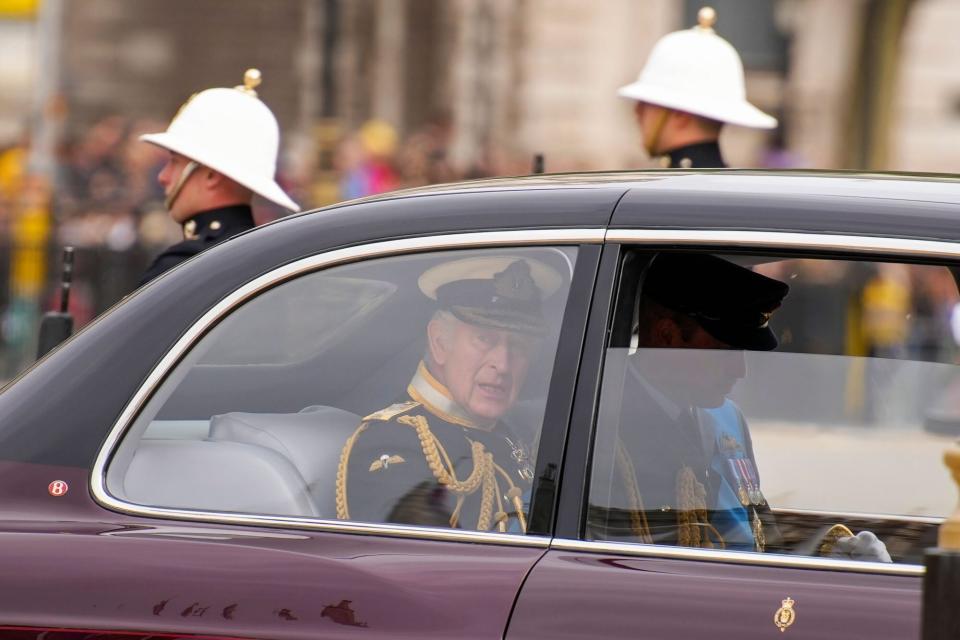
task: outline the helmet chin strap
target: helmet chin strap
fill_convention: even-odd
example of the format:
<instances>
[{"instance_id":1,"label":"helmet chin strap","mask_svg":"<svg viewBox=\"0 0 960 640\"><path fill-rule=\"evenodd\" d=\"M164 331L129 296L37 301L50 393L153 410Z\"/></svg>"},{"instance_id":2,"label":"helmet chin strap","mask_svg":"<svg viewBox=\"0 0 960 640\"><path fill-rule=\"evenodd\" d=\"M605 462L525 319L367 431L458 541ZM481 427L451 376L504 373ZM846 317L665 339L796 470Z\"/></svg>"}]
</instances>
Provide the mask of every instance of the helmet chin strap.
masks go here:
<instances>
[{"instance_id":1,"label":"helmet chin strap","mask_svg":"<svg viewBox=\"0 0 960 640\"><path fill-rule=\"evenodd\" d=\"M165 206L169 212L170 211L175 201L190 175L200 166L196 161L191 160L184 168L173 188L167 196L165 200Z\"/></svg>"},{"instance_id":2,"label":"helmet chin strap","mask_svg":"<svg viewBox=\"0 0 960 640\"><path fill-rule=\"evenodd\" d=\"M644 135L644 146L646 151L651 158L654 158L660 154L658 150L660 138L667 121L672 112L672 109L661 108L661 112L655 123L650 135Z\"/></svg>"}]
</instances>

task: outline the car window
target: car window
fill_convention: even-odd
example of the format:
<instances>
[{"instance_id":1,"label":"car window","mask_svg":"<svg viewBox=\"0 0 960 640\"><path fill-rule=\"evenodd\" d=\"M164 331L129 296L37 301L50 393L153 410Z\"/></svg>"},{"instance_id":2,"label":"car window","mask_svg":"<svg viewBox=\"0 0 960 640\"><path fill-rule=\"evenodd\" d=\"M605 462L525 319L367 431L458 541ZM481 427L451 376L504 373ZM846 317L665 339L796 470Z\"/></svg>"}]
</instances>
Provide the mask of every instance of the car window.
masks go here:
<instances>
[{"instance_id":1,"label":"car window","mask_svg":"<svg viewBox=\"0 0 960 640\"><path fill-rule=\"evenodd\" d=\"M333 267L281 283L239 306L210 330L167 375L124 436L107 470L107 488L114 496L131 503L164 508L421 525L517 533L525 532L537 447L559 333L576 256L575 247L538 247L452 251L385 257Z\"/></svg>"},{"instance_id":2,"label":"car window","mask_svg":"<svg viewBox=\"0 0 960 640\"><path fill-rule=\"evenodd\" d=\"M960 370L956 365L960 341L957 285L950 267L931 265L792 257L636 252L626 259L612 340L606 356L589 497L588 538L753 552L920 563L924 548L935 544L936 523L953 509L955 494L941 461L944 448L960 433Z\"/></svg>"}]
</instances>

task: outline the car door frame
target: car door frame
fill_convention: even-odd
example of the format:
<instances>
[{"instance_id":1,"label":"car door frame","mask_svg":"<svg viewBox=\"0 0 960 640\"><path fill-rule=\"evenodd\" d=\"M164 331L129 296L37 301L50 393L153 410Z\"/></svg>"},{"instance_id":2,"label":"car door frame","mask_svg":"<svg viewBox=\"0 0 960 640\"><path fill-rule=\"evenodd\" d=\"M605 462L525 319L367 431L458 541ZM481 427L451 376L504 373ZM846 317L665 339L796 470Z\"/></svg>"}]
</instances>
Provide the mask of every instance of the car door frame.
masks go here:
<instances>
[{"instance_id":1,"label":"car door frame","mask_svg":"<svg viewBox=\"0 0 960 640\"><path fill-rule=\"evenodd\" d=\"M585 540L585 534L591 462L606 347L609 341L624 249L629 248L749 252L915 261L954 265L960 260L960 244L943 241L889 237L871 237L837 233L804 233L792 231L750 231L723 229L610 228L603 250L575 402L560 491L557 523L548 554L538 563L525 584L512 617L508 637L528 638L532 619L542 618L544 608L564 609L565 604L556 600L557 592L537 591L548 585L582 581L586 593L594 586L604 592L614 581L597 576L618 566L631 569L630 575L648 577L669 573L685 577L722 576L727 566L732 577L781 585L786 597L791 584L812 589L838 582L870 594L855 602L839 599L849 608L834 607L820 620L807 623L834 632L840 620L882 610L896 611L897 617L873 615L873 621L861 631L874 630L882 637L893 637L907 629L919 629L920 589L924 568L919 565L898 565L781 555L692 549L665 546ZM709 595L690 588L687 582L675 607L664 609L664 615L683 621L682 610ZM591 610L593 622L609 615L626 624L624 616L602 608ZM778 597L764 603L768 616L765 624L770 624L780 602ZM596 576L580 575L571 567L602 569ZM604 633L594 625L575 629L581 633ZM904 602L903 592L914 592L917 597ZM723 607L714 608L708 616L722 615ZM862 609L868 597L876 600ZM941 519L923 518L928 524ZM605 602L603 594L595 600ZM662 631L668 627L652 625Z\"/></svg>"},{"instance_id":2,"label":"car door frame","mask_svg":"<svg viewBox=\"0 0 960 640\"><path fill-rule=\"evenodd\" d=\"M158 524L163 533L154 536L149 529L134 528L127 537L138 542L147 557L159 552L179 528L187 539L198 525L205 527L203 535L212 539L220 530L224 559L252 551L268 560L271 548L284 554L302 543L289 537L269 535L269 529L307 535L317 555L323 555L325 535L330 535L330 545L338 557L370 556L370 549L383 548L385 557L409 555L416 541L437 542L433 572L445 562L456 561L458 544L470 543L463 561L473 567L485 557L489 567L483 580L491 584L497 566L501 576L516 575L512 589L498 592L498 600L504 607L499 633L503 632L524 577L549 546L555 502L556 482L564 449L592 294L605 231L601 228L545 229L466 233L382 241L320 253L277 268L240 287L214 305L186 331L152 371L118 417L100 451L90 477L90 492L97 504L115 513L115 522L124 526ZM549 389L543 443L538 456L530 533L523 536L400 525L357 523L295 517L246 515L133 505L109 494L105 474L114 451L141 409L175 367L213 326L254 296L292 278L347 262L427 251L489 249L535 246L574 246L578 248ZM475 593L451 594L452 607L464 605ZM455 584L472 582L469 569L459 579L449 578ZM207 593L215 593L212 580L206 580ZM384 561L383 570L389 577L392 563ZM251 547L249 540L269 540ZM347 552L352 545L365 552ZM268 530L259 538L253 532ZM431 552L422 552L424 563Z\"/></svg>"}]
</instances>

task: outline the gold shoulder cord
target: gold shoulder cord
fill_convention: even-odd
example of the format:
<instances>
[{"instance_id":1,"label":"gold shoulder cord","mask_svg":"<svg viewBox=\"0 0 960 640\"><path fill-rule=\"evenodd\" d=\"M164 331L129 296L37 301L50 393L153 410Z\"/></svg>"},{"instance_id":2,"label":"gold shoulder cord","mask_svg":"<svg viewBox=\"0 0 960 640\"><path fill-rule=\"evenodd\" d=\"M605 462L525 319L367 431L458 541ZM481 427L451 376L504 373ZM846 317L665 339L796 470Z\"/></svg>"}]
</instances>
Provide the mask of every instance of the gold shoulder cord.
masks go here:
<instances>
[{"instance_id":1,"label":"gold shoulder cord","mask_svg":"<svg viewBox=\"0 0 960 640\"><path fill-rule=\"evenodd\" d=\"M344 520L350 520L347 498L347 480L349 459L356 440L363 431L366 430L368 423L363 422L347 440L341 452L336 477L336 499L335 499L337 519Z\"/></svg>"},{"instance_id":2,"label":"gold shoulder cord","mask_svg":"<svg viewBox=\"0 0 960 640\"><path fill-rule=\"evenodd\" d=\"M505 479L509 486L506 496L510 499L522 531L526 532L526 524L521 497L522 492L514 483L505 470L494 462L492 454L486 451L482 443L471 441L473 465L472 473L464 480L459 480L453 471L454 467L447 453L431 431L425 416L402 416L396 419L398 423L413 427L416 431L426 461L434 477L457 497L457 504L450 520L450 527L456 527L465 497L481 489L481 501L477 529L483 531L489 530L494 523L501 532L507 532L507 522L511 514L506 513L501 497L500 487L496 477L498 473ZM358 437L368 426L364 422L348 439L341 453L336 478L336 501L337 519L350 520L347 496L347 470L352 449ZM493 511L494 500L497 505L497 512Z\"/></svg>"},{"instance_id":3,"label":"gold shoulder cord","mask_svg":"<svg viewBox=\"0 0 960 640\"><path fill-rule=\"evenodd\" d=\"M623 443L618 439L616 450L616 459L615 464L620 473L621 479L627 492L630 505L630 512L631 530L634 536L644 543L649 544L653 543L652 535L650 531L643 500L637 485L636 472L632 462L627 454Z\"/></svg>"},{"instance_id":4,"label":"gold shoulder cord","mask_svg":"<svg viewBox=\"0 0 960 640\"><path fill-rule=\"evenodd\" d=\"M681 546L711 549L716 546L721 549L725 548L725 543L722 537L715 527L708 522L706 507L706 489L698 480L692 468L688 466L683 466L678 473L676 481L678 536L678 544ZM710 533L716 537L717 543L710 539Z\"/></svg>"},{"instance_id":5,"label":"gold shoulder cord","mask_svg":"<svg viewBox=\"0 0 960 640\"><path fill-rule=\"evenodd\" d=\"M709 521L707 517L704 486L698 481L692 469L686 466L678 472L676 482L677 504L678 546L708 548L725 548L725 541L717 529ZM646 515L644 504L637 482L635 469L623 443L618 440L616 451L615 465L619 470L621 479L627 492L631 510L630 517L632 534L644 543L652 544L653 540ZM715 537L716 542L710 538L711 534Z\"/></svg>"},{"instance_id":6,"label":"gold shoulder cord","mask_svg":"<svg viewBox=\"0 0 960 640\"><path fill-rule=\"evenodd\" d=\"M497 477L498 473L504 478L510 487L506 494L511 501L522 531L526 532L526 525L521 497L521 490L515 485L507 472L494 462L492 454L486 451L482 443L471 441L473 469L470 475L462 481L455 476L453 465L447 453L431 431L425 416L401 416L396 422L413 427L417 433L425 459L435 479L458 497L457 506L449 522L452 527L458 525L459 515L465 497L481 489L481 501L477 529L483 531L489 530L494 523L501 532L506 532L510 514L505 512ZM498 510L493 512L494 499Z\"/></svg>"}]
</instances>

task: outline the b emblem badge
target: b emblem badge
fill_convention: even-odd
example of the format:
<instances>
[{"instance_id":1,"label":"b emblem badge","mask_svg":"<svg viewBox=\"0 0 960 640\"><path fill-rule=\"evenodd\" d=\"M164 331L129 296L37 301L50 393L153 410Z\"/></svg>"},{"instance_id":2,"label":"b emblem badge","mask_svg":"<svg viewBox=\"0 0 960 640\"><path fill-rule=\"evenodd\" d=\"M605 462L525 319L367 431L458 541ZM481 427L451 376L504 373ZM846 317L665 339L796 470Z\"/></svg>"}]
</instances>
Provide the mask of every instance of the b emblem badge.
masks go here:
<instances>
[{"instance_id":1,"label":"b emblem badge","mask_svg":"<svg viewBox=\"0 0 960 640\"><path fill-rule=\"evenodd\" d=\"M68 492L69 488L67 482L61 480L57 480L52 482L48 486L48 492L51 496L56 497L60 497L64 495Z\"/></svg>"},{"instance_id":2,"label":"b emblem badge","mask_svg":"<svg viewBox=\"0 0 960 640\"><path fill-rule=\"evenodd\" d=\"M785 632L785 630L795 622L796 614L793 608L795 602L792 598L788 597L782 601L782 607L776 611L774 618L774 623L781 632Z\"/></svg>"}]
</instances>

